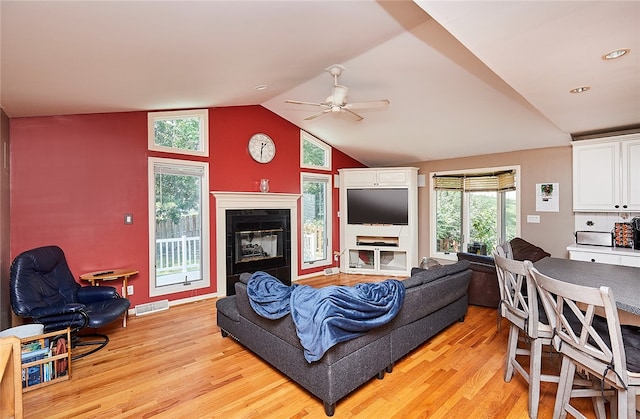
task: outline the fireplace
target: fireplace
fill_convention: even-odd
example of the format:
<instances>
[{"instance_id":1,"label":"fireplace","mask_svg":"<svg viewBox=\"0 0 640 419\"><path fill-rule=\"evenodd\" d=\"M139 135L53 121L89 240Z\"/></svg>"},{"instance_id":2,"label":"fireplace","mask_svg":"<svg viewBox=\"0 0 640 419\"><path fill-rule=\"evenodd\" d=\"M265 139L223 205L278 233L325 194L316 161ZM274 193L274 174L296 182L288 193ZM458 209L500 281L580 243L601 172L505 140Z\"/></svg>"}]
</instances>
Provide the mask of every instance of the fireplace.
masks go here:
<instances>
[{"instance_id":1,"label":"fireplace","mask_svg":"<svg viewBox=\"0 0 640 419\"><path fill-rule=\"evenodd\" d=\"M226 210L226 246L227 282L226 291L227 295L235 295L235 284L239 279L240 274L247 272L264 271L278 278L287 285L291 285L291 245L290 222L290 209L239 209L239 210Z\"/></svg>"},{"instance_id":2,"label":"fireplace","mask_svg":"<svg viewBox=\"0 0 640 419\"><path fill-rule=\"evenodd\" d=\"M296 280L298 272L298 204L300 194L247 192L211 191L215 199L216 215L216 271L217 295L222 296L235 293L235 284L242 270L250 272L256 269L264 270L288 283ZM241 226L240 232L255 230L259 232L254 234L249 242L250 233L239 233L240 240L245 239L245 244L262 246L263 252L261 256L253 255L258 259L250 261L257 263L249 269L246 264L252 256L245 252L245 257L239 257L240 264L236 264L236 255L242 255L242 243L237 250L234 244L229 244L229 230L233 227L228 225L227 213L239 215L262 211L267 216L266 224L257 226L247 225ZM282 215L273 210L285 210L288 215L288 221L284 223L282 238L278 243L283 243L282 258L278 254L279 245L274 244L275 235L279 237L279 228L273 228L272 222ZM284 265L278 267L269 264L284 261ZM249 250L252 246L246 246L244 250ZM241 223L248 220L240 218ZM276 248L275 254L271 249Z\"/></svg>"}]
</instances>

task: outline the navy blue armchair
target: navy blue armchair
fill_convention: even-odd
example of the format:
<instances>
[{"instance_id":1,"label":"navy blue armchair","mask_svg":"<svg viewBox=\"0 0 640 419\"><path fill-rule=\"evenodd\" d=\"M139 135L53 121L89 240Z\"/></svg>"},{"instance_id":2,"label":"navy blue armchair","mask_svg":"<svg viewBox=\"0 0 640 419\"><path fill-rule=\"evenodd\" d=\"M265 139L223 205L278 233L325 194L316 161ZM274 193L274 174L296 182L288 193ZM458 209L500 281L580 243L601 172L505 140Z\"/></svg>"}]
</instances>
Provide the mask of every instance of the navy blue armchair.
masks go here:
<instances>
[{"instance_id":1,"label":"navy blue armchair","mask_svg":"<svg viewBox=\"0 0 640 419\"><path fill-rule=\"evenodd\" d=\"M18 255L12 263L10 270L10 296L12 308L16 315L44 325L45 332L55 331L70 327L72 334L72 355L74 359L91 354L103 348L109 341L108 335L77 333L86 328L95 329L103 327L122 317L128 310L130 303L128 299L120 297L113 286L92 286L82 287L74 278L69 268L63 250L57 246L45 246L26 251ZM90 350L74 354L73 348L80 346L95 346Z\"/></svg>"}]
</instances>

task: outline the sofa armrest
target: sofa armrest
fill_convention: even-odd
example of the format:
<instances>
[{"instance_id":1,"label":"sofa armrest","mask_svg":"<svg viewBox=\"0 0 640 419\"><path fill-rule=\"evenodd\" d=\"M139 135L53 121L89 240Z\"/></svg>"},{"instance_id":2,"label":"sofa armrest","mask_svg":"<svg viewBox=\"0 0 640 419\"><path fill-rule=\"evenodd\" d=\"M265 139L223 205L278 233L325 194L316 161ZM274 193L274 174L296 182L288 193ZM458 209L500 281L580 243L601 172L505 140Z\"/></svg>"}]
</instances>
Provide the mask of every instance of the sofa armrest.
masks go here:
<instances>
[{"instance_id":1,"label":"sofa armrest","mask_svg":"<svg viewBox=\"0 0 640 419\"><path fill-rule=\"evenodd\" d=\"M474 264L478 264L491 266L495 269L495 265L493 257L485 255L481 255L473 253L461 252L457 253L458 260L467 260L470 262L472 270Z\"/></svg>"}]
</instances>

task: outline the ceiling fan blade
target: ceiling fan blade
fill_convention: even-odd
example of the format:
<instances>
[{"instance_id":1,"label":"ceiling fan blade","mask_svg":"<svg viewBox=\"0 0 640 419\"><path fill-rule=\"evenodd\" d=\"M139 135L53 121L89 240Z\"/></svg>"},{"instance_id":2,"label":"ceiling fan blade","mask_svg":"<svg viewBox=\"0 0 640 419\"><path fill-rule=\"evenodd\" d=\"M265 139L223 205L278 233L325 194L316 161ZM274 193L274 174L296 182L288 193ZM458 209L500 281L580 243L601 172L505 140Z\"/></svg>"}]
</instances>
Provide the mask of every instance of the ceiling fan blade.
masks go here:
<instances>
[{"instance_id":1,"label":"ceiling fan blade","mask_svg":"<svg viewBox=\"0 0 640 419\"><path fill-rule=\"evenodd\" d=\"M354 112L346 108L342 108L342 110L354 117L357 120L355 121L360 121L364 118Z\"/></svg>"},{"instance_id":2,"label":"ceiling fan blade","mask_svg":"<svg viewBox=\"0 0 640 419\"><path fill-rule=\"evenodd\" d=\"M375 101L371 101L359 102L349 103L344 106L344 108L351 109L360 109L381 108L385 107L390 104L390 100L379 100Z\"/></svg>"},{"instance_id":3,"label":"ceiling fan blade","mask_svg":"<svg viewBox=\"0 0 640 419\"><path fill-rule=\"evenodd\" d=\"M312 120L324 115L329 112L331 112L331 110L329 109L327 109L323 111L312 115L308 117L304 118L304 120Z\"/></svg>"},{"instance_id":4,"label":"ceiling fan blade","mask_svg":"<svg viewBox=\"0 0 640 419\"><path fill-rule=\"evenodd\" d=\"M302 105L319 106L327 106L323 103L320 103L308 102L292 100L285 100L285 103L296 104Z\"/></svg>"}]
</instances>

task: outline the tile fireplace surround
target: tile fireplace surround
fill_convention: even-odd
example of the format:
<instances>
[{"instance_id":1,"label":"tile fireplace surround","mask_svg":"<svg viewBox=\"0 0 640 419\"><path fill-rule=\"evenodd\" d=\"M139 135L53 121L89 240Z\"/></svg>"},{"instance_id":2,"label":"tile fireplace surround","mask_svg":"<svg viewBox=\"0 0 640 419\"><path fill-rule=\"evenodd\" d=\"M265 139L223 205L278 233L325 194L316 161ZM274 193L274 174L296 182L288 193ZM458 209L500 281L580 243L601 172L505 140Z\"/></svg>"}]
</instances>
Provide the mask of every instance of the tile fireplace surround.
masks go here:
<instances>
[{"instance_id":1,"label":"tile fireplace surround","mask_svg":"<svg viewBox=\"0 0 640 419\"><path fill-rule=\"evenodd\" d=\"M291 277L292 281L297 278L298 270L298 227L297 204L300 194L294 194L250 192L235 192L211 191L215 199L216 217L216 268L217 296L226 296L226 284L227 272L225 251L226 247L226 211L242 209L290 209L291 259Z\"/></svg>"}]
</instances>

